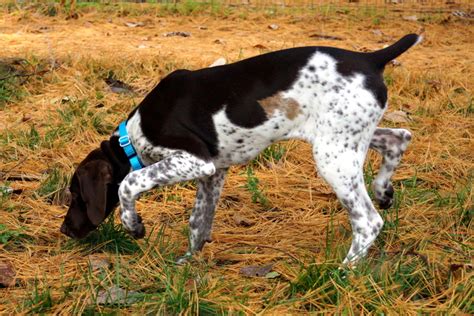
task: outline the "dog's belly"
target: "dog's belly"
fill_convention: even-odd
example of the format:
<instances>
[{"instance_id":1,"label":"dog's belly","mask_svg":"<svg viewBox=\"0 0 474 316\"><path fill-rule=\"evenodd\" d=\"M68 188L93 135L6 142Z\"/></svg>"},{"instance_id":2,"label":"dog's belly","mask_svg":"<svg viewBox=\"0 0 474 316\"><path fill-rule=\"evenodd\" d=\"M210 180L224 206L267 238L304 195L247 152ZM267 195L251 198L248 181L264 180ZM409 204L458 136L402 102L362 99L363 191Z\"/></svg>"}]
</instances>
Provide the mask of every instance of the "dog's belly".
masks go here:
<instances>
[{"instance_id":1,"label":"dog's belly","mask_svg":"<svg viewBox=\"0 0 474 316\"><path fill-rule=\"evenodd\" d=\"M271 144L279 140L285 139L288 134L292 131L297 123L295 118L289 119L285 114L285 112L275 111L267 121L260 125L254 128L245 128L232 123L226 115L225 108L213 115L214 124L218 138L218 150L219 154L212 160L217 168L223 168L238 164L244 164L256 157L262 151Z\"/></svg>"}]
</instances>

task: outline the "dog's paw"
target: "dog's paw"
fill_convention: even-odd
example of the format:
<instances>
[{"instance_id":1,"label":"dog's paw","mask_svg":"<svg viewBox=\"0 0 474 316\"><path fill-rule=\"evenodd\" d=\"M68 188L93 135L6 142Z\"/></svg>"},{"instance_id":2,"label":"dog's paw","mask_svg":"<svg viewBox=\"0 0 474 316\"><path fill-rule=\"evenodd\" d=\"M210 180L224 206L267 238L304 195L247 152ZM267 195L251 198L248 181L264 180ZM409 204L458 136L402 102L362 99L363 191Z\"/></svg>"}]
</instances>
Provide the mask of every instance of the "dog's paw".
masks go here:
<instances>
[{"instance_id":1,"label":"dog's paw","mask_svg":"<svg viewBox=\"0 0 474 316\"><path fill-rule=\"evenodd\" d=\"M177 265L183 265L189 262L192 258L192 254L188 251L182 256L177 258L175 262L176 262Z\"/></svg>"},{"instance_id":2,"label":"dog's paw","mask_svg":"<svg viewBox=\"0 0 474 316\"><path fill-rule=\"evenodd\" d=\"M145 234L145 228L143 222L142 224L142 219L140 215L137 215L137 222L131 230L128 230L128 233L136 239L139 239L144 238Z\"/></svg>"},{"instance_id":3,"label":"dog's paw","mask_svg":"<svg viewBox=\"0 0 474 316\"><path fill-rule=\"evenodd\" d=\"M382 192L378 192L376 189L376 199L381 209L388 209L393 205L394 197L394 191L393 187L391 183L387 183L386 189L385 187Z\"/></svg>"},{"instance_id":4,"label":"dog's paw","mask_svg":"<svg viewBox=\"0 0 474 316\"><path fill-rule=\"evenodd\" d=\"M143 224L139 224L138 226L137 224L136 230L129 232L135 239L140 239L144 238L145 234L145 228Z\"/></svg>"}]
</instances>

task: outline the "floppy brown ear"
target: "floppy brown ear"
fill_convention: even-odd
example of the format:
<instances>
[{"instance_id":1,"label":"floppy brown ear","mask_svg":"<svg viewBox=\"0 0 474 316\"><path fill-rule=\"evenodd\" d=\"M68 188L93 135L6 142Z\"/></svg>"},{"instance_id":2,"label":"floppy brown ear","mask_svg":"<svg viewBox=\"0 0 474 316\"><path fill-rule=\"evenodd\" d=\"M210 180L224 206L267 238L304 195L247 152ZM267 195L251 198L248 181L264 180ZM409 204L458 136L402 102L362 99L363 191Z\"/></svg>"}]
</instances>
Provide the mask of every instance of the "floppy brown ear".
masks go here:
<instances>
[{"instance_id":1,"label":"floppy brown ear","mask_svg":"<svg viewBox=\"0 0 474 316\"><path fill-rule=\"evenodd\" d=\"M87 211L87 215L92 224L96 226L103 222L106 216L107 190L107 185L112 182L112 169L109 163L104 160L95 160L87 163L81 168L78 168L77 173L80 186L81 196L86 205Z\"/></svg>"}]
</instances>

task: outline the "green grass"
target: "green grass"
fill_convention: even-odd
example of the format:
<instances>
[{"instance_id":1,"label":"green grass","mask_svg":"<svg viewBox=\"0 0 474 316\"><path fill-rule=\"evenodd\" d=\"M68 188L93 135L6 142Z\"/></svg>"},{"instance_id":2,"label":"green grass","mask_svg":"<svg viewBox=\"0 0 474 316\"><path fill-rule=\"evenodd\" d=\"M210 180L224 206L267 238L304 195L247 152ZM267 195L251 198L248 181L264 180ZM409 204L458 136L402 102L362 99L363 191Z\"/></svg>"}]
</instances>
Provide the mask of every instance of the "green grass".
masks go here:
<instances>
[{"instance_id":1,"label":"green grass","mask_svg":"<svg viewBox=\"0 0 474 316\"><path fill-rule=\"evenodd\" d=\"M49 171L47 176L41 183L39 187L36 192L37 197L45 199L50 203L59 197L61 193L65 190L69 183L69 175L66 175L60 168L54 168Z\"/></svg>"},{"instance_id":2,"label":"green grass","mask_svg":"<svg viewBox=\"0 0 474 316\"><path fill-rule=\"evenodd\" d=\"M347 271L341 269L335 264L310 264L307 268L303 268L299 273L299 277L294 282L290 282L288 293L290 299L297 299L304 296L309 292L313 295L318 297L318 303L323 303L333 305L339 304L341 293L340 288L346 288L351 285L347 276ZM314 307L309 304L305 307L309 311L315 311Z\"/></svg>"},{"instance_id":3,"label":"green grass","mask_svg":"<svg viewBox=\"0 0 474 316\"><path fill-rule=\"evenodd\" d=\"M0 184L0 209L4 209L8 208L7 205L7 204L11 197L11 189L9 181L4 183Z\"/></svg>"},{"instance_id":4,"label":"green grass","mask_svg":"<svg viewBox=\"0 0 474 316\"><path fill-rule=\"evenodd\" d=\"M30 297L27 297L24 302L23 309L29 313L38 314L43 314L47 312L52 308L55 303L53 300L49 286L47 284L43 284L43 287L39 287L37 278L34 281L33 291Z\"/></svg>"},{"instance_id":5,"label":"green grass","mask_svg":"<svg viewBox=\"0 0 474 316\"><path fill-rule=\"evenodd\" d=\"M245 187L251 194L251 201L254 203L259 203L262 207L266 209L270 207L270 202L261 189L259 185L259 180L254 173L253 169L251 165L248 165L246 169L247 181Z\"/></svg>"},{"instance_id":6,"label":"green grass","mask_svg":"<svg viewBox=\"0 0 474 316\"><path fill-rule=\"evenodd\" d=\"M78 247L87 252L107 252L125 254L131 254L139 252L141 249L137 242L123 229L121 224L114 224L114 214L111 214L106 221L100 225L97 229L81 240L69 240L65 245L65 249L68 250Z\"/></svg>"},{"instance_id":7,"label":"green grass","mask_svg":"<svg viewBox=\"0 0 474 316\"><path fill-rule=\"evenodd\" d=\"M40 131L34 123L28 127L15 130L16 131L5 129L0 136L0 144L3 148L2 152L0 156L7 160L17 160L18 151L17 146L30 150L47 149L53 149L64 146L75 140L83 141L84 133L91 130L100 135L109 135L114 127L106 118L107 114L106 111L92 109L87 99L77 100L69 98L64 98L55 113L49 114L49 118L45 122L52 122L44 125Z\"/></svg>"},{"instance_id":8,"label":"green grass","mask_svg":"<svg viewBox=\"0 0 474 316\"><path fill-rule=\"evenodd\" d=\"M10 69L5 69L0 62L0 110L4 110L9 103L21 100L24 93L23 89L20 87L19 83L20 83L18 78L13 75L16 75L9 70Z\"/></svg>"},{"instance_id":9,"label":"green grass","mask_svg":"<svg viewBox=\"0 0 474 316\"><path fill-rule=\"evenodd\" d=\"M6 226L7 225L1 224L0 225L0 244L6 245L9 242L19 242L20 240L21 239L26 237L22 230L16 229L11 229Z\"/></svg>"},{"instance_id":10,"label":"green grass","mask_svg":"<svg viewBox=\"0 0 474 316\"><path fill-rule=\"evenodd\" d=\"M57 112L63 123L55 129L50 129L53 131L57 131L60 136L64 137L68 135L75 135L90 128L94 130L100 135L108 135L113 130L113 126L111 124L104 122L104 113L97 111L93 111L89 102L85 99L76 100L68 98L64 98L62 102L62 107L57 110Z\"/></svg>"},{"instance_id":11,"label":"green grass","mask_svg":"<svg viewBox=\"0 0 474 316\"><path fill-rule=\"evenodd\" d=\"M302 268L297 279L289 284L287 296L288 301L298 301L305 302L304 307L307 311L314 312L322 311L320 306L339 306L349 299L353 302L353 309L379 313L401 299L409 299L414 302L424 300L435 295L443 295L447 286L436 283L432 275L434 269L440 269L429 265L419 257L408 254L401 253L392 258L382 258L361 261L353 270L341 269L338 264L327 263L315 264Z\"/></svg>"},{"instance_id":12,"label":"green grass","mask_svg":"<svg viewBox=\"0 0 474 316\"><path fill-rule=\"evenodd\" d=\"M83 313L89 315L111 311L115 311L119 308L126 308L132 305L136 308L143 308L149 313L165 313L174 315L187 310L190 314L221 315L225 310L225 306L205 299L215 290L216 285L209 284L206 278L206 266L201 264L197 266L187 264L182 266L173 264L177 257L177 245L166 239L164 225L157 233L151 232L141 245L132 240L110 217L98 230L79 242L73 241L67 243L65 250L81 247L85 253L93 253L104 252L115 255L110 267L94 272L90 266L81 273L85 282L81 285L74 287L71 279L70 286L63 288L64 296L71 295L76 291L84 292L84 286L92 296ZM127 293L123 300L115 300L110 296L107 303L98 305L99 297L114 287L124 289ZM80 310L83 305L78 305L75 310ZM133 270L132 266L141 267ZM145 257L146 266L142 262ZM128 253L128 257L121 256ZM146 267L146 271L140 268Z\"/></svg>"},{"instance_id":13,"label":"green grass","mask_svg":"<svg viewBox=\"0 0 474 316\"><path fill-rule=\"evenodd\" d=\"M276 143L266 148L255 158L250 162L251 165L256 166L263 166L267 164L273 164L283 160L287 150L285 146L284 145L280 143Z\"/></svg>"}]
</instances>

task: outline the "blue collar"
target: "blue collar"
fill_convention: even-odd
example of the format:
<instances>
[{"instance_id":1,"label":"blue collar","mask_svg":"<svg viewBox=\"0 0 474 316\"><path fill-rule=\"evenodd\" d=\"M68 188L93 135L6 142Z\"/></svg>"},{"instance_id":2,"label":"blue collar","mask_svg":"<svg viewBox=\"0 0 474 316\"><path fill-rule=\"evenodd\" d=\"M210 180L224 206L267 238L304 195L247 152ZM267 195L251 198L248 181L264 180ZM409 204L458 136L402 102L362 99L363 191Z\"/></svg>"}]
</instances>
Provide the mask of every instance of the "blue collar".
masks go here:
<instances>
[{"instance_id":1,"label":"blue collar","mask_svg":"<svg viewBox=\"0 0 474 316\"><path fill-rule=\"evenodd\" d=\"M134 148L130 141L126 127L126 121L123 121L119 126L119 141L120 147L122 147L125 153L129 160L131 166L134 171L137 170L141 169L144 167L137 154L137 153Z\"/></svg>"}]
</instances>

